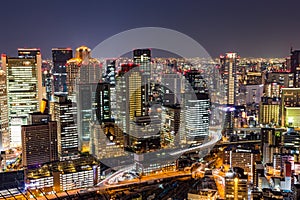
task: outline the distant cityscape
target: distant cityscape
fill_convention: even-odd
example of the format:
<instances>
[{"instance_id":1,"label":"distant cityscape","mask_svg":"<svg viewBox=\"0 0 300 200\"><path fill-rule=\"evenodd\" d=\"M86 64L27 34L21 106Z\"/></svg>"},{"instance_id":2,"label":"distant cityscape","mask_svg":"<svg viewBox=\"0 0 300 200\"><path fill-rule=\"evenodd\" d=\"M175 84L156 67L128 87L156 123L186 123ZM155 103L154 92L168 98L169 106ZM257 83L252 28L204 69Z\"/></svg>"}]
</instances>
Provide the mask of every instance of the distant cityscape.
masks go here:
<instances>
[{"instance_id":1,"label":"distant cityscape","mask_svg":"<svg viewBox=\"0 0 300 200\"><path fill-rule=\"evenodd\" d=\"M0 199L120 199L124 200L153 199L193 200L206 199L210 200L223 199L241 200L252 199L300 199L300 50L291 49L286 58L243 58L236 52L224 53L217 58L158 58L152 56L154 49L134 49L131 53L133 57L105 58L93 58L92 50L84 45L74 49L68 48L52 48L52 60L43 60L40 48L18 48L16 56L1 54L0 89Z\"/></svg>"}]
</instances>

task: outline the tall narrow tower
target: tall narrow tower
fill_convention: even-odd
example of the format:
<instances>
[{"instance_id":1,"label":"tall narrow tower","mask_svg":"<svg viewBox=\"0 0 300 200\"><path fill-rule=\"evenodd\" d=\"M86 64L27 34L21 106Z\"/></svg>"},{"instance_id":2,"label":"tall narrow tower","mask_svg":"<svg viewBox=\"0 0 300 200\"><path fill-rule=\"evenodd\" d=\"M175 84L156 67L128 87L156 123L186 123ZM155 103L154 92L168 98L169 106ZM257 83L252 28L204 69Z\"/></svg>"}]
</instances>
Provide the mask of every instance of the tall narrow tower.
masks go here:
<instances>
[{"instance_id":1,"label":"tall narrow tower","mask_svg":"<svg viewBox=\"0 0 300 200\"><path fill-rule=\"evenodd\" d=\"M7 93L6 76L5 72L2 70L0 70L0 113L0 150L5 150L9 148L10 142L8 126L8 121L9 123L8 116L8 104Z\"/></svg>"}]
</instances>

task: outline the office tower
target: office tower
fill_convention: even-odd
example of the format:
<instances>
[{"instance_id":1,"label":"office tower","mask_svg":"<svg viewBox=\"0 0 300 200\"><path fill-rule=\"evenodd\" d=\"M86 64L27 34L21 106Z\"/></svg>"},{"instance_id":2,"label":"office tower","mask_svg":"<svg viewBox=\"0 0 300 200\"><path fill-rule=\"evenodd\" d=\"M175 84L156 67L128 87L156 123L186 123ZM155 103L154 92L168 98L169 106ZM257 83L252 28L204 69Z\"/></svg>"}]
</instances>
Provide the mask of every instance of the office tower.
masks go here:
<instances>
[{"instance_id":1,"label":"office tower","mask_svg":"<svg viewBox=\"0 0 300 200\"><path fill-rule=\"evenodd\" d=\"M290 63L291 67L291 71L294 75L294 87L299 88L300 86L300 50L292 50L291 48Z\"/></svg>"},{"instance_id":2,"label":"office tower","mask_svg":"<svg viewBox=\"0 0 300 200\"><path fill-rule=\"evenodd\" d=\"M210 101L208 93L208 89L206 83L201 74L201 73L196 70L191 70L186 73L185 76L187 80L187 83L185 87L184 102L183 104L184 108L184 116L183 120L185 129L184 134L186 136L185 143L198 142L202 142L208 137L209 133L209 117Z\"/></svg>"},{"instance_id":3,"label":"office tower","mask_svg":"<svg viewBox=\"0 0 300 200\"><path fill-rule=\"evenodd\" d=\"M300 89L298 88L282 88L281 107L281 125L284 126L289 126L300 127L300 101Z\"/></svg>"},{"instance_id":4,"label":"office tower","mask_svg":"<svg viewBox=\"0 0 300 200\"><path fill-rule=\"evenodd\" d=\"M122 64L121 67L120 72L119 70L118 75L116 78L116 84L117 82L116 89L116 123L124 132L128 131L126 127L127 123L126 122L126 114L127 108L126 110L128 99L126 99L126 88L127 90L126 83L126 73L130 71L132 69L136 67L137 67L137 65L130 63L128 64Z\"/></svg>"},{"instance_id":5,"label":"office tower","mask_svg":"<svg viewBox=\"0 0 300 200\"><path fill-rule=\"evenodd\" d=\"M31 167L37 167L42 164L45 163L58 160L57 141L57 121L50 121L50 115L41 113L40 112L30 113L29 117L32 123L22 126L22 156L23 166L30 168Z\"/></svg>"},{"instance_id":6,"label":"office tower","mask_svg":"<svg viewBox=\"0 0 300 200\"><path fill-rule=\"evenodd\" d=\"M5 71L1 70L0 71L0 151L2 150L6 150L8 149L10 144L9 131L8 125L9 121L8 114L8 106L7 91L6 76Z\"/></svg>"},{"instance_id":7,"label":"office tower","mask_svg":"<svg viewBox=\"0 0 300 200\"><path fill-rule=\"evenodd\" d=\"M224 83L224 88L226 92L226 103L229 105L234 105L236 101L236 97L238 96L238 91L237 72L237 68L239 60L237 53L226 53L226 56L220 56L220 69L221 75L223 79Z\"/></svg>"},{"instance_id":8,"label":"office tower","mask_svg":"<svg viewBox=\"0 0 300 200\"><path fill-rule=\"evenodd\" d=\"M231 169L226 173L225 180L225 199L232 200L247 200L248 198L248 194L247 177L244 173L243 169L239 168L234 168L233 170Z\"/></svg>"},{"instance_id":9,"label":"office tower","mask_svg":"<svg viewBox=\"0 0 300 200\"><path fill-rule=\"evenodd\" d=\"M42 55L38 54L34 57L7 57L6 55L2 55L2 69L6 72L7 76L7 83L8 105L9 114L10 132L10 138L11 146L21 146L21 125L27 125L28 113L37 111L39 108L39 103L42 98L42 89L41 60L41 56Z\"/></svg>"},{"instance_id":10,"label":"office tower","mask_svg":"<svg viewBox=\"0 0 300 200\"><path fill-rule=\"evenodd\" d=\"M61 160L62 160L75 157L78 155L78 134L77 127L75 121L76 116L73 115L76 113L76 105L73 104L71 100L68 100L66 96L62 96L56 95L55 94L54 99L53 103L52 101L50 106L52 107L51 112L52 120L57 122L57 134L58 152L60 159Z\"/></svg>"},{"instance_id":11,"label":"office tower","mask_svg":"<svg viewBox=\"0 0 300 200\"><path fill-rule=\"evenodd\" d=\"M138 68L142 75L142 80L146 102L144 103L147 103L149 99L149 96L151 96L154 85L155 84L151 82L153 79L153 71L151 63L151 50L149 49L136 49L134 50L133 51L133 60L135 64L139 66L139 68Z\"/></svg>"},{"instance_id":12,"label":"office tower","mask_svg":"<svg viewBox=\"0 0 300 200\"><path fill-rule=\"evenodd\" d=\"M85 46L81 46L76 48L75 57L67 61L67 79L68 95L71 100L77 102L77 122L80 146L81 151L89 151L90 133L90 122L96 120L94 116L95 112L95 96L97 84L102 81L102 68L99 61L96 59L91 57L91 49Z\"/></svg>"},{"instance_id":13,"label":"office tower","mask_svg":"<svg viewBox=\"0 0 300 200\"><path fill-rule=\"evenodd\" d=\"M127 100L125 109L126 117L125 119L126 123L126 132L125 147L131 149L132 151L140 153L149 151L151 149L157 149L160 145L160 139L159 130L158 126L160 126L157 116L153 112L150 118L148 111L149 107L147 104L148 96L146 93L147 89L147 83L145 86L143 79L143 74L139 70L139 68L135 68L126 73L125 77L126 87L126 93L125 95Z\"/></svg>"},{"instance_id":14,"label":"office tower","mask_svg":"<svg viewBox=\"0 0 300 200\"><path fill-rule=\"evenodd\" d=\"M68 93L67 88L66 77L67 79L66 65L67 61L73 57L72 53L72 49L68 48L52 48L52 55L53 67L52 71L53 81L53 93L56 95L67 95Z\"/></svg>"},{"instance_id":15,"label":"office tower","mask_svg":"<svg viewBox=\"0 0 300 200\"><path fill-rule=\"evenodd\" d=\"M268 97L261 97L259 117L259 122L264 125L270 125L272 126L281 124L280 119L280 115L279 117L280 111L280 99L275 97L276 98Z\"/></svg>"}]
</instances>

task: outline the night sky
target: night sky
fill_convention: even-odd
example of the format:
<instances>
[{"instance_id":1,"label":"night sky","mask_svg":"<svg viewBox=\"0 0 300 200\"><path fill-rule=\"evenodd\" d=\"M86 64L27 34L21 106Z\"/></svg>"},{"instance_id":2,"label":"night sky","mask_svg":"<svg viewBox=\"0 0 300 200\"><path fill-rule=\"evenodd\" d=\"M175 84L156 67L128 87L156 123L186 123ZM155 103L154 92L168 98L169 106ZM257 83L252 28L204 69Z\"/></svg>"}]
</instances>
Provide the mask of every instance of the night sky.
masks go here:
<instances>
[{"instance_id":1,"label":"night sky","mask_svg":"<svg viewBox=\"0 0 300 200\"><path fill-rule=\"evenodd\" d=\"M36 47L40 48L44 59L51 57L51 47L69 47L74 48L83 45L93 48L102 41L115 34L129 29L148 26L161 27L177 30L195 39L208 51L211 56L215 57L228 51L236 51L243 57L287 57L291 46L300 50L300 0L255 0L251 1L243 0L192 0L150 0L146 1L128 0L112 0L108 1L98 0L28 0L24 1L18 0L2 0L0 8L0 18L2 22L0 42L0 52L13 56L17 55L17 47Z\"/></svg>"}]
</instances>

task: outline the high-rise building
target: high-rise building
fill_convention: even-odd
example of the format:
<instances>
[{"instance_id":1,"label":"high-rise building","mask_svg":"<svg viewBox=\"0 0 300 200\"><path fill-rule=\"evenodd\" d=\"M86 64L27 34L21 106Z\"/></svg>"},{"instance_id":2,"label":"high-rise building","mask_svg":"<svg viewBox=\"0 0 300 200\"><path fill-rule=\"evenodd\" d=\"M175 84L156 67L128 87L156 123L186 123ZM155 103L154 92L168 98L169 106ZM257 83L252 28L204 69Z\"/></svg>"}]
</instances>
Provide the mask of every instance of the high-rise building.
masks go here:
<instances>
[{"instance_id":1,"label":"high-rise building","mask_svg":"<svg viewBox=\"0 0 300 200\"><path fill-rule=\"evenodd\" d=\"M10 142L8 125L9 121L8 114L8 106L7 91L6 76L5 71L1 70L0 71L0 150L5 150L9 148Z\"/></svg>"},{"instance_id":2,"label":"high-rise building","mask_svg":"<svg viewBox=\"0 0 300 200\"><path fill-rule=\"evenodd\" d=\"M186 84L184 98L184 120L183 118L185 129L184 134L186 137L186 142L189 143L196 141L197 142L203 142L207 137L209 133L209 116L210 102L207 85L200 72L196 70L190 70L185 75L188 83Z\"/></svg>"},{"instance_id":3,"label":"high-rise building","mask_svg":"<svg viewBox=\"0 0 300 200\"><path fill-rule=\"evenodd\" d=\"M72 50L73 49L67 48L52 48L52 53L53 67L52 71L53 81L53 93L56 95L66 95L68 94L67 87L66 79L67 79L66 65L67 61L73 57Z\"/></svg>"},{"instance_id":4,"label":"high-rise building","mask_svg":"<svg viewBox=\"0 0 300 200\"><path fill-rule=\"evenodd\" d=\"M111 99L110 97L111 108L111 112L112 118L115 118L117 114L117 110L116 109L117 105L116 99L117 101L116 94L116 60L115 60L110 59L106 60L106 72L104 76L107 83L108 82L110 85L110 93Z\"/></svg>"},{"instance_id":5,"label":"high-rise building","mask_svg":"<svg viewBox=\"0 0 300 200\"><path fill-rule=\"evenodd\" d=\"M2 69L6 72L7 76L7 83L8 105L9 116L10 130L10 138L11 146L21 146L21 125L26 125L27 123L28 115L30 112L34 112L38 110L40 101L42 98L42 89L41 60L41 56L38 52L34 57L29 56L25 57L7 57L6 55L2 55Z\"/></svg>"},{"instance_id":6,"label":"high-rise building","mask_svg":"<svg viewBox=\"0 0 300 200\"><path fill-rule=\"evenodd\" d=\"M102 81L102 68L99 61L96 59L91 57L91 49L85 46L81 46L76 49L75 58L68 60L67 65L67 80L68 94L70 99L77 102L77 122L80 146L80 150L87 151L89 150L90 132L90 123L95 120L96 120L95 115L95 99L97 84Z\"/></svg>"},{"instance_id":7,"label":"high-rise building","mask_svg":"<svg viewBox=\"0 0 300 200\"><path fill-rule=\"evenodd\" d=\"M73 104L71 100L68 100L66 96L61 96L55 95L54 97L54 101L50 103L50 107L52 120L57 122L57 133L58 153L61 160L68 158L76 157L78 154L78 133L76 123L75 124L76 118L75 114L76 112L76 105Z\"/></svg>"},{"instance_id":8,"label":"high-rise building","mask_svg":"<svg viewBox=\"0 0 300 200\"><path fill-rule=\"evenodd\" d=\"M220 59L221 67L220 69L221 73L224 83L224 88L226 92L226 100L227 104L232 105L234 105L236 101L236 98L238 94L238 90L237 73L237 68L239 60L238 57L237 53L226 53L226 56L221 56Z\"/></svg>"},{"instance_id":9,"label":"high-rise building","mask_svg":"<svg viewBox=\"0 0 300 200\"><path fill-rule=\"evenodd\" d=\"M50 115L45 114L41 113L31 113L30 116L32 123L28 125L22 125L22 156L23 166L28 167L36 167L39 165L44 163L58 160L57 141L57 125L56 121L49 121Z\"/></svg>"}]
</instances>

